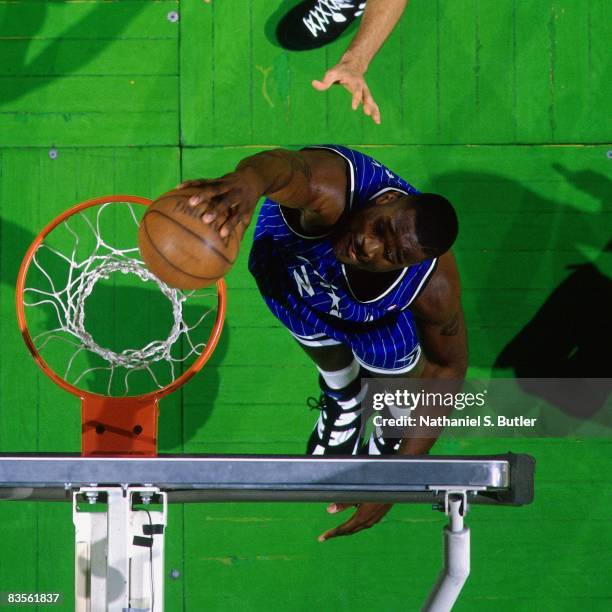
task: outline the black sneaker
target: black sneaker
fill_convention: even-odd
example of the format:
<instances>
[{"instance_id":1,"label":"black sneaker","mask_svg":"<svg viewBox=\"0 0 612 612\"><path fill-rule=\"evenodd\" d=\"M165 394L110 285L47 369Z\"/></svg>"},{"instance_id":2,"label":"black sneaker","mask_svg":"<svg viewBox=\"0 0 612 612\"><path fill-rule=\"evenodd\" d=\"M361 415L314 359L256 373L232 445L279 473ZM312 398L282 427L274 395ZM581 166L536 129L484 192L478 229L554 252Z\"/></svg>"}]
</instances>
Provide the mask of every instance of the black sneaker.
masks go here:
<instances>
[{"instance_id":1,"label":"black sneaker","mask_svg":"<svg viewBox=\"0 0 612 612\"><path fill-rule=\"evenodd\" d=\"M367 443L360 449L359 454L362 455L374 456L387 455L392 455L396 454L400 447L401 443L401 438L385 438L378 436L373 431Z\"/></svg>"},{"instance_id":2,"label":"black sneaker","mask_svg":"<svg viewBox=\"0 0 612 612\"><path fill-rule=\"evenodd\" d=\"M365 390L361 390L361 378L357 379L347 387L338 391L330 389L320 377L320 384L322 392L318 400L312 397L308 398L307 402L311 409L319 409L321 413L309 438L306 453L312 455L353 455L357 453L361 442L361 403Z\"/></svg>"},{"instance_id":3,"label":"black sneaker","mask_svg":"<svg viewBox=\"0 0 612 612\"><path fill-rule=\"evenodd\" d=\"M286 49L295 51L316 49L334 41L349 27L351 23L363 13L366 4L365 0L306 0L293 8L282 18L277 27L276 32L279 44Z\"/></svg>"}]
</instances>

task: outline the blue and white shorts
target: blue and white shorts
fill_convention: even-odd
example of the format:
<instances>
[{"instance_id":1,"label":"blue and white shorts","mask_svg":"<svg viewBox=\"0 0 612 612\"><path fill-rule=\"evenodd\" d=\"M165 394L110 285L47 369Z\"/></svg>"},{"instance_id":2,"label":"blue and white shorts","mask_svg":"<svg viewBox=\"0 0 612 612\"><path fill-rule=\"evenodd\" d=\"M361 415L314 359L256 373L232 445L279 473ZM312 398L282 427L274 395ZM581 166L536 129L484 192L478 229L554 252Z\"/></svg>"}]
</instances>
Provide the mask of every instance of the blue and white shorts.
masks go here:
<instances>
[{"instance_id":1,"label":"blue and white shorts","mask_svg":"<svg viewBox=\"0 0 612 612\"><path fill-rule=\"evenodd\" d=\"M307 321L302 320L270 296L264 296L265 301L272 312L302 345L312 347L320 347L344 344L351 349L357 362L372 373L389 374L406 374L416 366L421 356L421 350L412 313L408 310L399 311L380 320L369 323L361 323L349 322L321 316L311 310Z\"/></svg>"}]
</instances>

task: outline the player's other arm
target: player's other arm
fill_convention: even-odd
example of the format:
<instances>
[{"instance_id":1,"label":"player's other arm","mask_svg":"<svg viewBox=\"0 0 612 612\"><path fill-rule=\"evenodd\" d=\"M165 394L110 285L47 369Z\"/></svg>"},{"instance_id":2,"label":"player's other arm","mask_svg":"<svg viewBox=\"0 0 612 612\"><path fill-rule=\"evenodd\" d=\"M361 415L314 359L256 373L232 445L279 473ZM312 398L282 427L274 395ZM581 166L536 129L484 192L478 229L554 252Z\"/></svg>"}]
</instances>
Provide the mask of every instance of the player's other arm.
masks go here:
<instances>
[{"instance_id":1,"label":"player's other arm","mask_svg":"<svg viewBox=\"0 0 612 612\"><path fill-rule=\"evenodd\" d=\"M358 31L348 48L337 65L328 70L321 81L314 80L312 84L318 91L327 90L333 83L338 83L345 87L352 95L352 107L355 111L362 103L364 113L372 118L379 125L381 121L380 112L365 80L365 74L371 61L393 30L400 18L407 4L407 0L368 0L362 20Z\"/></svg>"},{"instance_id":2,"label":"player's other arm","mask_svg":"<svg viewBox=\"0 0 612 612\"><path fill-rule=\"evenodd\" d=\"M439 258L437 268L422 294L415 301L411 307L417 323L420 341L427 360L425 368L422 374L422 378L438 378L463 379L467 366L467 345L465 328L460 300L460 281L453 254L448 252ZM324 533L319 539L321 541L342 535L348 535L369 527L380 521L390 508L391 504L364 503L359 505L357 512L347 521L339 526ZM414 456L427 454L435 442L441 430L431 427L421 427L417 425L406 429L398 454ZM347 509L351 504L332 504L327 511L334 513ZM420 415L426 413L421 411L420 406L411 413L418 424ZM445 383L444 389L449 390L449 384Z\"/></svg>"},{"instance_id":3,"label":"player's other arm","mask_svg":"<svg viewBox=\"0 0 612 612\"><path fill-rule=\"evenodd\" d=\"M426 365L422 375L423 378L463 378L467 369L467 338L460 297L460 282L455 260L452 252L448 252L440 257L437 268L422 294L415 301L411 308L416 321L420 342L426 357Z\"/></svg>"},{"instance_id":4,"label":"player's other arm","mask_svg":"<svg viewBox=\"0 0 612 612\"><path fill-rule=\"evenodd\" d=\"M199 179L182 183L179 188L196 188L196 192L190 199L190 204L197 206L201 205L203 222L216 224L222 236L229 234L239 223L247 227L260 197L266 196L286 207L307 210L321 226L334 225L343 210L346 190L346 175L343 159L329 151L317 150L293 151L282 149L274 149L259 153L241 160L234 171L215 179Z\"/></svg>"},{"instance_id":5,"label":"player's other arm","mask_svg":"<svg viewBox=\"0 0 612 612\"><path fill-rule=\"evenodd\" d=\"M453 379L444 385L445 392L454 390L459 391L466 372L468 355L465 323L460 300L460 281L455 261L451 251L440 257L437 269L423 292L414 303L411 309L415 317L420 341L425 357L425 366L421 375L422 379ZM417 426L407 431L399 452L408 455L419 455L428 453L440 434L442 428L424 427ZM448 407L428 407L418 407L413 413L418 422L421 415L439 416L448 412Z\"/></svg>"}]
</instances>

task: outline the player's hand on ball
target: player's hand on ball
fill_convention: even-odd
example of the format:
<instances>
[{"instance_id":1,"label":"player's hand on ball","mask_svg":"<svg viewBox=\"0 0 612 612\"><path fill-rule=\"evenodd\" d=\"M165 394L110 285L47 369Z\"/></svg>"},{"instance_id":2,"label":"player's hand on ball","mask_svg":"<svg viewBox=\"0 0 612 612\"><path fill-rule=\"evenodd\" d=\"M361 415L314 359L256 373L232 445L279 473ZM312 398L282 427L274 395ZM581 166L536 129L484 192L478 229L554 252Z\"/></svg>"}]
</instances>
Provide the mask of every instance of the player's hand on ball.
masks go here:
<instances>
[{"instance_id":1,"label":"player's hand on ball","mask_svg":"<svg viewBox=\"0 0 612 612\"><path fill-rule=\"evenodd\" d=\"M222 237L227 236L241 225L242 234L250 222L260 194L242 172L233 172L215 179L199 179L186 181L180 184L177 189L191 188L198 190L189 199L190 206L201 206L201 216L204 223L213 224Z\"/></svg>"},{"instance_id":2,"label":"player's hand on ball","mask_svg":"<svg viewBox=\"0 0 612 612\"><path fill-rule=\"evenodd\" d=\"M350 535L371 527L380 521L389 511L393 504L368 503L355 504L339 503L334 503L327 506L327 511L332 514L338 513L348 508L357 506L357 510L350 519L338 526L323 533L318 539L321 543L331 538Z\"/></svg>"},{"instance_id":3,"label":"player's hand on ball","mask_svg":"<svg viewBox=\"0 0 612 612\"><path fill-rule=\"evenodd\" d=\"M320 91L326 90L333 85L337 83L345 87L352 95L352 109L355 110L362 104L364 113L372 118L375 123L380 124L381 122L380 111L372 96L364 77L364 72L360 69L349 62L342 61L326 72L321 81L315 80L312 83L314 88Z\"/></svg>"}]
</instances>

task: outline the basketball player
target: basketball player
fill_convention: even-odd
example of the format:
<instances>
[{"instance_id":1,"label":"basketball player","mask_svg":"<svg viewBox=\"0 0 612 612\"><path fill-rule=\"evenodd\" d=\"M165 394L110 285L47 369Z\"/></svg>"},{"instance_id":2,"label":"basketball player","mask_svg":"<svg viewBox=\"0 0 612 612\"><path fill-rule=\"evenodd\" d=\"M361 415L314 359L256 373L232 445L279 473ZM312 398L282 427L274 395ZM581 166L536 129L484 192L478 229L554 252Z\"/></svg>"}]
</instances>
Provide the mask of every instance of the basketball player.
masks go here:
<instances>
[{"instance_id":1,"label":"basketball player","mask_svg":"<svg viewBox=\"0 0 612 612\"><path fill-rule=\"evenodd\" d=\"M203 223L213 223L223 237L236 229L244 233L260 197L267 196L259 214L249 264L265 302L316 365L320 374L320 416L307 444L308 454L426 454L436 438L406 435L404 439L386 439L375 432L367 440L361 441L361 375L463 379L467 365L466 334L460 300L460 280L451 248L457 234L457 219L452 205L441 196L422 193L373 158L341 146L315 146L298 151L267 150L240 161L235 171L217 179L189 181L180 185L200 188L189 204L201 207ZM320 536L320 540L353 533L377 523L391 506L387 504L361 504L352 519ZM344 510L349 504L331 504L329 512Z\"/></svg>"}]
</instances>

